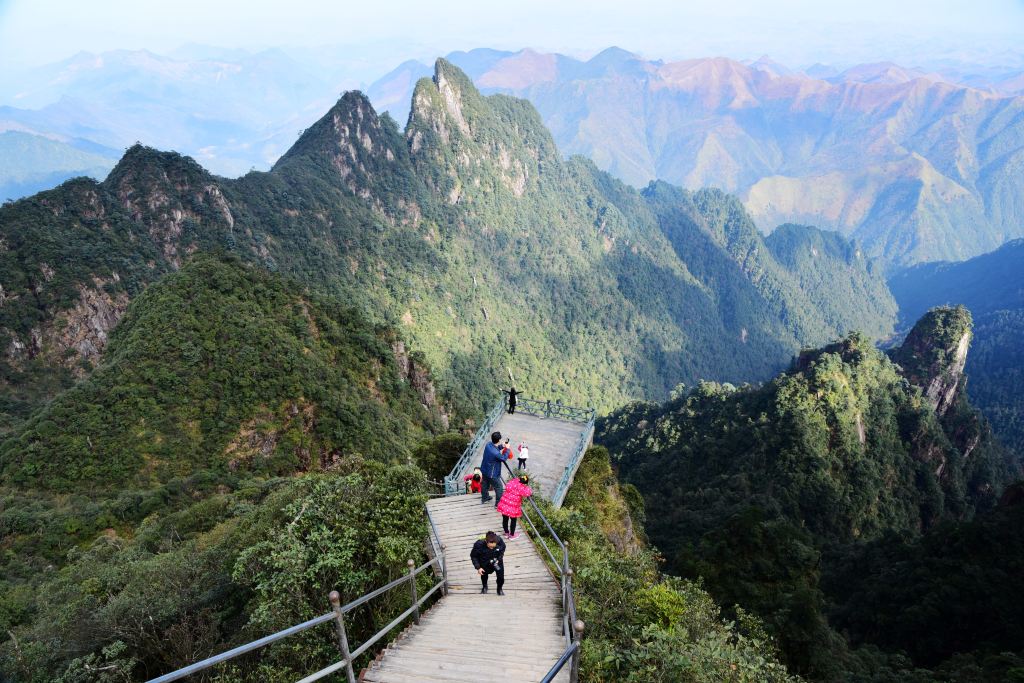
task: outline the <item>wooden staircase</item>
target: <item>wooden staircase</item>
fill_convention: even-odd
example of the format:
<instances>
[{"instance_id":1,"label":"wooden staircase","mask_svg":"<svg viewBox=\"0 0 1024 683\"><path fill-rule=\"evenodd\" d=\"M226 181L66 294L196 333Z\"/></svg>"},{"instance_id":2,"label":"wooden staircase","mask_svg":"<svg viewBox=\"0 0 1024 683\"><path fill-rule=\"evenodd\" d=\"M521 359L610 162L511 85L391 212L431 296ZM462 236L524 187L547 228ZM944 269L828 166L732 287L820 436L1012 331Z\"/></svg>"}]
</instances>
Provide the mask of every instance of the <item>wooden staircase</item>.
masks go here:
<instances>
[{"instance_id":1,"label":"wooden staircase","mask_svg":"<svg viewBox=\"0 0 1024 683\"><path fill-rule=\"evenodd\" d=\"M496 595L496 576L489 577L490 593L480 594L481 581L469 558L473 543L490 530L501 534L501 517L491 503L481 504L479 495L465 495L431 500L426 506L446 552L449 593L395 640L361 673L360 680L377 683L398 683L493 680L512 683L540 681L567 648L562 629L561 586L543 560L523 528L519 539L506 541L504 597ZM568 666L554 680L564 683L569 680Z\"/></svg>"}]
</instances>

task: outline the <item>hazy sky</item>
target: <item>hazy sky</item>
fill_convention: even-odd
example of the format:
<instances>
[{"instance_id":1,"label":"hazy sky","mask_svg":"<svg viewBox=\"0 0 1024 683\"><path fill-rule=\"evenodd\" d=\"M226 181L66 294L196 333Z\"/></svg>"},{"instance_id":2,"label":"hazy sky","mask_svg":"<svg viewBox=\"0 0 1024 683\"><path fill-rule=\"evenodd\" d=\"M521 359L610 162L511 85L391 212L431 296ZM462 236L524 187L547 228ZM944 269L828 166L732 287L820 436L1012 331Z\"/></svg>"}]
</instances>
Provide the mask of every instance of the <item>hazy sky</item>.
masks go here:
<instances>
[{"instance_id":1,"label":"hazy sky","mask_svg":"<svg viewBox=\"0 0 1024 683\"><path fill-rule=\"evenodd\" d=\"M765 53L798 67L816 61L835 63L892 59L905 62L969 54L980 60L996 62L1024 53L1024 0L863 0L838 3L827 0L699 0L562 2L558 0L517 0L513 2L434 0L401 1L227 0L0 0L0 68L13 69L59 60L81 50L100 51L118 48L144 48L163 53L190 42L228 47L309 46L323 45L364 46L391 60L387 68L408 57L426 59L455 50L484 46L508 49L531 47L583 56L614 44L652 58L677 58L719 54L745 59Z\"/></svg>"}]
</instances>

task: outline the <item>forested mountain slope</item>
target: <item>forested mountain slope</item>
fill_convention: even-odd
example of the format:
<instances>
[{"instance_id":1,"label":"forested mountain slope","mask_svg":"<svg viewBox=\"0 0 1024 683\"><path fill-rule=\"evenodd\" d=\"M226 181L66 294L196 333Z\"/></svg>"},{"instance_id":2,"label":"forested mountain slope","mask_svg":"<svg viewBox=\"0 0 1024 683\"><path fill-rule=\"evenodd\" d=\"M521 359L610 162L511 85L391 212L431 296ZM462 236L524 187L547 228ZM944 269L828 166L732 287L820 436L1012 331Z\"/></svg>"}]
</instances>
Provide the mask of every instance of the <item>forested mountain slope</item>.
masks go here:
<instances>
[{"instance_id":1,"label":"forested mountain slope","mask_svg":"<svg viewBox=\"0 0 1024 683\"><path fill-rule=\"evenodd\" d=\"M443 418L436 404L427 407L409 381L423 373L408 358L393 332L373 329L357 312L301 291L297 286L262 274L234 260L199 255L181 270L159 281L133 300L113 334L101 364L90 376L58 396L0 444L0 463L5 481L18 486L72 492L87 486L93 491L152 487L203 469L247 470L272 475L320 469L351 454L379 456L402 453L411 437L439 429ZM434 390L423 382L418 382L426 397Z\"/></svg>"},{"instance_id":2,"label":"forested mountain slope","mask_svg":"<svg viewBox=\"0 0 1024 683\"><path fill-rule=\"evenodd\" d=\"M967 390L972 402L987 416L1000 439L1024 460L1024 369L1024 240L1015 240L995 251L964 262L924 264L904 270L891 277L888 284L899 305L899 326L905 329L922 312L933 306L963 304L973 312L975 324L975 333L967 363L967 374L971 378Z\"/></svg>"},{"instance_id":3,"label":"forested mountain slope","mask_svg":"<svg viewBox=\"0 0 1024 683\"><path fill-rule=\"evenodd\" d=\"M564 154L585 154L601 168L640 188L656 178L691 189L714 186L739 195L759 226L767 232L780 223L809 223L856 238L870 256L880 256L897 265L944 259L959 260L995 249L1006 240L1024 236L1024 204L1020 170L1024 155L1024 98L971 87L885 64L867 65L828 80L760 64L747 65L722 57L666 62L648 59L611 47L585 62L559 54L478 50L450 55L450 60L467 69L480 89L526 97L536 106ZM395 112L396 91L416 69L405 63L369 89Z\"/></svg>"},{"instance_id":4,"label":"forested mountain slope","mask_svg":"<svg viewBox=\"0 0 1024 683\"><path fill-rule=\"evenodd\" d=\"M325 612L327 591L338 589L346 602L392 579L410 558L422 562L426 525L421 509L438 471L447 472L467 441L456 433L429 438L442 424L428 375L387 328L369 326L359 313L328 297L311 294L298 284L232 257L198 255L136 297L115 329L95 371L37 413L0 444L4 486L0 486L0 677L32 683L96 680L144 680ZM562 510L548 510L563 537L571 540L581 617L589 624L582 680L599 681L618 671L635 680L684 675L702 683L712 683L741 666L743 681L791 681L770 642L751 631L755 621L733 624L699 585L659 576L656 552L644 543L642 503L633 489L619 487L603 449L590 450ZM237 683L293 680L337 658L333 628L311 630L216 670L215 675ZM405 589L386 594L347 617L348 637L360 642L407 607Z\"/></svg>"},{"instance_id":5,"label":"forested mountain slope","mask_svg":"<svg viewBox=\"0 0 1024 683\"><path fill-rule=\"evenodd\" d=\"M0 441L0 628L0 678L23 681L80 681L98 668L124 680L143 680L323 611L328 590L339 589L351 598L386 582L419 552L424 531L421 506L429 486L424 472L407 464L415 447L444 424L428 375L388 328L374 327L350 307L232 257L196 256L181 269L158 280L130 303L93 373L60 395ZM311 634L297 651L278 650L247 666L245 680L294 679L296 670L325 664L333 651L332 639ZM368 618L393 618L395 604L385 601ZM351 626L367 634L365 621Z\"/></svg>"},{"instance_id":6,"label":"forested mountain slope","mask_svg":"<svg viewBox=\"0 0 1024 683\"><path fill-rule=\"evenodd\" d=\"M892 302L887 297L865 298L853 293L876 288L879 275L851 249L818 251L822 259L804 275L801 263L779 264L734 199L719 193L636 192L581 159L562 160L535 110L527 102L503 96L482 97L460 70L439 59L434 79L418 83L404 134L388 116L378 116L362 94L349 93L303 135L269 173L252 173L233 181L212 176L190 159L137 146L130 149L102 184L82 178L0 209L3 275L0 314L3 383L8 425L17 423L40 401L88 372L129 301L156 278L181 266L191 254L220 249L295 277L316 291L337 295L374 321L394 325L402 338L423 352L450 404L469 413L481 408L510 366L527 392L610 407L628 398L665 395L677 382L711 378L733 381L762 379L784 365L798 348L859 328L883 337L890 328ZM828 295L814 291L814 269L838 263L848 276L829 284Z\"/></svg>"},{"instance_id":7,"label":"forested mountain slope","mask_svg":"<svg viewBox=\"0 0 1024 683\"><path fill-rule=\"evenodd\" d=\"M990 434L987 424L965 400L962 369L971 333L970 313L961 308L934 310L920 320L892 361L859 334L800 356L791 369L760 388L704 384L663 404L632 404L600 421L596 440L610 449L626 480L639 488L651 513L648 528L651 540L665 552L671 569L688 578L703 576L714 597L724 604L738 604L763 616L780 642L787 662L798 671L820 680L875 680L885 672L892 677L981 647L978 642L959 649L952 644L936 659L906 661L852 649L827 618L833 596L825 589L845 567L843 558L864 544L895 534L912 539L944 522L970 519L977 512L993 508L1005 483L1021 473ZM880 627L865 640L894 655L907 646Z\"/></svg>"}]
</instances>

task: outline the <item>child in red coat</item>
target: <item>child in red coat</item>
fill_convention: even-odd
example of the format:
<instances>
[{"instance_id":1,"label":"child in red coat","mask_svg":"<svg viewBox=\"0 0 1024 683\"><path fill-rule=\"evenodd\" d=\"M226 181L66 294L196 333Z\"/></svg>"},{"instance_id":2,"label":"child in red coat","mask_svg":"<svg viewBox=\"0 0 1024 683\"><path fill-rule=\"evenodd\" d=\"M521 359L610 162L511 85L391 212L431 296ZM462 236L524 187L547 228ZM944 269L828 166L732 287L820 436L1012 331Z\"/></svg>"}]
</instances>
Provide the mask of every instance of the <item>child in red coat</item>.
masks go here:
<instances>
[{"instance_id":1,"label":"child in red coat","mask_svg":"<svg viewBox=\"0 0 1024 683\"><path fill-rule=\"evenodd\" d=\"M521 536L516 531L517 521L522 515L522 502L524 498L532 495L532 489L528 486L529 475L523 473L516 479L511 479L507 484L503 495L497 509L502 514L504 531L507 539L513 540Z\"/></svg>"},{"instance_id":2,"label":"child in red coat","mask_svg":"<svg viewBox=\"0 0 1024 683\"><path fill-rule=\"evenodd\" d=\"M475 468L472 474L466 475L464 479L467 489L467 493L481 493L482 477L480 468Z\"/></svg>"}]
</instances>

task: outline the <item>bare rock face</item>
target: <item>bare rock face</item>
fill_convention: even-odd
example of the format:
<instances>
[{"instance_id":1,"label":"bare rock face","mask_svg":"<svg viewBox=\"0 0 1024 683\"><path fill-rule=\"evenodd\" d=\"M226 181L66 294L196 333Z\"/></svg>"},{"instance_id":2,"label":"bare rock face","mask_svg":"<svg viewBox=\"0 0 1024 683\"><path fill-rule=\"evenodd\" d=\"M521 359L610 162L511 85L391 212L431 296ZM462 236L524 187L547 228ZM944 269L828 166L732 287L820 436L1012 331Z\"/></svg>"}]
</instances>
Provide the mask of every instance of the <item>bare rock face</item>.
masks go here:
<instances>
[{"instance_id":1,"label":"bare rock face","mask_svg":"<svg viewBox=\"0 0 1024 683\"><path fill-rule=\"evenodd\" d=\"M972 334L972 320L970 312L962 306L933 308L916 323L901 347L894 352L893 359L902 367L904 376L912 383L921 388L925 396L939 417L943 417L954 404L965 384L964 370Z\"/></svg>"},{"instance_id":2,"label":"bare rock face","mask_svg":"<svg viewBox=\"0 0 1024 683\"><path fill-rule=\"evenodd\" d=\"M242 424L237 435L226 447L223 454L231 471L248 469L274 456L282 437L288 433L299 435L292 451L296 468L300 471L309 471L313 465L311 447L313 441L312 434L316 424L316 405L301 400L289 403L278 412L268 411ZM321 452L319 466L325 470L330 464Z\"/></svg>"},{"instance_id":3,"label":"bare rock face","mask_svg":"<svg viewBox=\"0 0 1024 683\"><path fill-rule=\"evenodd\" d=\"M435 73L434 81L442 97L447 111L451 118L462 133L466 135L470 135L470 129L462 111L462 94L458 87L445 74L442 69L438 68Z\"/></svg>"},{"instance_id":4,"label":"bare rock face","mask_svg":"<svg viewBox=\"0 0 1024 683\"><path fill-rule=\"evenodd\" d=\"M14 339L6 351L9 361L14 363L41 356L53 362L74 369L79 376L84 374L82 361L95 366L107 344L109 334L123 316L128 306L129 296L125 291L111 295L104 286L117 281L118 276L114 273L110 279L93 278L93 287L79 286L79 299L73 307L62 311L42 326L32 329L27 340Z\"/></svg>"},{"instance_id":5,"label":"bare rock face","mask_svg":"<svg viewBox=\"0 0 1024 683\"><path fill-rule=\"evenodd\" d=\"M969 329L961 333L952 356L952 362L940 376L934 377L925 390L926 395L939 415L945 415L955 398L961 381L966 363L967 353L972 334Z\"/></svg>"},{"instance_id":6,"label":"bare rock face","mask_svg":"<svg viewBox=\"0 0 1024 683\"><path fill-rule=\"evenodd\" d=\"M424 408L429 412L437 415L444 429L448 429L450 422L450 416L438 399L435 387L430 376L429 371L423 362L416 359L408 352L404 343L399 340L394 340L391 346L398 368L401 377L407 380L417 393Z\"/></svg>"}]
</instances>

